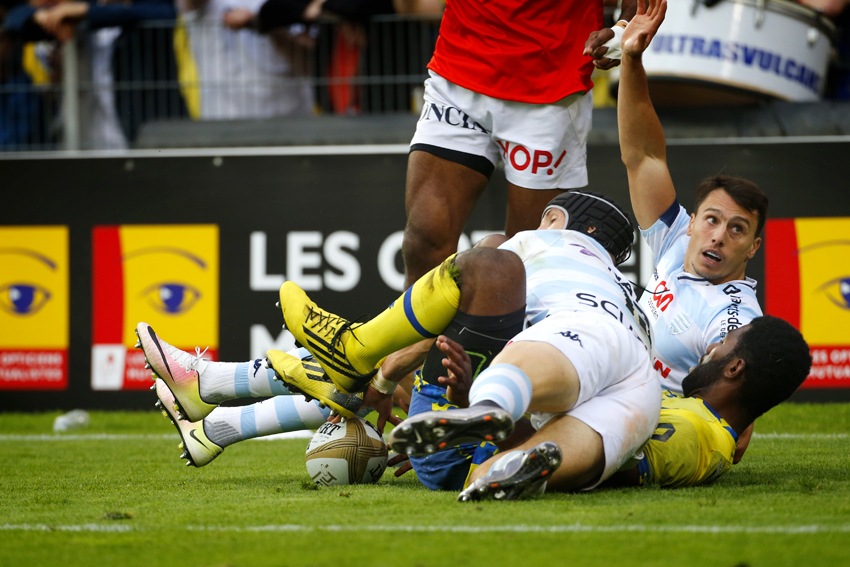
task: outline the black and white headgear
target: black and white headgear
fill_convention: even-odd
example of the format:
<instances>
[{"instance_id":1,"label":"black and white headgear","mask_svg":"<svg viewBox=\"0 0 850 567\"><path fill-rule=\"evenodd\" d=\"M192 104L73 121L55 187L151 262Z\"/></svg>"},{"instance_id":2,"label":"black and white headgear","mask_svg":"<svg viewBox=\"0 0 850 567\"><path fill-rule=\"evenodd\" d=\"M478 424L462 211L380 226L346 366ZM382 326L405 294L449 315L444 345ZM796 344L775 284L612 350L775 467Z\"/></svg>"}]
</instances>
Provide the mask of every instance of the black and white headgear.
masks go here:
<instances>
[{"instance_id":1,"label":"black and white headgear","mask_svg":"<svg viewBox=\"0 0 850 567\"><path fill-rule=\"evenodd\" d=\"M635 237L635 230L629 214L608 197L587 191L574 191L561 193L549 203L543 213L554 207L566 214L565 230L575 230L596 239L614 258L615 266L629 258ZM588 233L590 227L595 229Z\"/></svg>"}]
</instances>

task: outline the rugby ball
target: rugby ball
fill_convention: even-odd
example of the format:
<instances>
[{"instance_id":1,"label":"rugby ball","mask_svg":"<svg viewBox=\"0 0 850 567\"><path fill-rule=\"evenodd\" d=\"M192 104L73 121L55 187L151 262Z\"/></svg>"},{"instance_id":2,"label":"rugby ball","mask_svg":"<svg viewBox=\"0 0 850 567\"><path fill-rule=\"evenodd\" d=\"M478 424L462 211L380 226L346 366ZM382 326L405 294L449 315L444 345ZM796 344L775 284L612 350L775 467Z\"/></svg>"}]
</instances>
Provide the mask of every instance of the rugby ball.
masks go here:
<instances>
[{"instance_id":1,"label":"rugby ball","mask_svg":"<svg viewBox=\"0 0 850 567\"><path fill-rule=\"evenodd\" d=\"M316 432L311 439L306 452L306 466L309 475L317 485L326 486L357 484L374 484L381 478L387 466L388 452L387 446L381 434L374 425L360 418L355 417L344 420L338 424L326 422Z\"/></svg>"}]
</instances>

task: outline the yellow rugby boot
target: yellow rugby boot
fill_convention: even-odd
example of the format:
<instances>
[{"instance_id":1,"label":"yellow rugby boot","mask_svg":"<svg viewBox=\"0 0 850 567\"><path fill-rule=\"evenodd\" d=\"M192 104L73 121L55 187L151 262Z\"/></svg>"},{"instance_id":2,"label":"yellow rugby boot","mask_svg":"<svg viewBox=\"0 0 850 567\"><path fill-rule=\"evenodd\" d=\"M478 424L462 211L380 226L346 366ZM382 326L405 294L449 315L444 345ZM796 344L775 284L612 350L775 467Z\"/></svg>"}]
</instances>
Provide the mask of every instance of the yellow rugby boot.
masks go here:
<instances>
[{"instance_id":1,"label":"yellow rugby boot","mask_svg":"<svg viewBox=\"0 0 850 567\"><path fill-rule=\"evenodd\" d=\"M303 360L281 351L270 349L267 353L268 362L276 374L275 378L283 381L287 388L294 393L302 394L308 401L314 399L338 413L347 418L355 417L363 401L363 393L351 394L340 392L313 357L309 357Z\"/></svg>"},{"instance_id":2,"label":"yellow rugby boot","mask_svg":"<svg viewBox=\"0 0 850 567\"><path fill-rule=\"evenodd\" d=\"M460 274L453 255L421 278L385 310L367 323L354 323L318 307L296 283L286 282L280 287L280 304L287 328L301 345L310 351L338 389L348 393L360 392L366 389L381 359L390 354L424 339L434 338L445 329L457 312L460 295L458 281Z\"/></svg>"}]
</instances>

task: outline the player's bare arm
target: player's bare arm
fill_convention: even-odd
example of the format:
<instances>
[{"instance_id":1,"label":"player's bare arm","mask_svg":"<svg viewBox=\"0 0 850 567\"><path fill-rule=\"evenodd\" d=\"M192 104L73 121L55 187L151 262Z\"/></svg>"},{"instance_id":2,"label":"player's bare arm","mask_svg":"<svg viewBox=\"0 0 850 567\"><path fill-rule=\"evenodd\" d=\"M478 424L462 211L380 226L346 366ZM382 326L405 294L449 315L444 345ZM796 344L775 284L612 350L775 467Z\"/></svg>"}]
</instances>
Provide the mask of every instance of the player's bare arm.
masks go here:
<instances>
[{"instance_id":1,"label":"player's bare arm","mask_svg":"<svg viewBox=\"0 0 850 567\"><path fill-rule=\"evenodd\" d=\"M650 99L646 75L642 65L642 56L664 19L667 5L666 0L647 0L638 2L636 14L624 31L622 39L623 61L619 85L618 112L619 139L622 159L627 169L631 200L636 219L642 228L649 228L674 202L676 195L667 165L665 139L662 127Z\"/></svg>"}]
</instances>

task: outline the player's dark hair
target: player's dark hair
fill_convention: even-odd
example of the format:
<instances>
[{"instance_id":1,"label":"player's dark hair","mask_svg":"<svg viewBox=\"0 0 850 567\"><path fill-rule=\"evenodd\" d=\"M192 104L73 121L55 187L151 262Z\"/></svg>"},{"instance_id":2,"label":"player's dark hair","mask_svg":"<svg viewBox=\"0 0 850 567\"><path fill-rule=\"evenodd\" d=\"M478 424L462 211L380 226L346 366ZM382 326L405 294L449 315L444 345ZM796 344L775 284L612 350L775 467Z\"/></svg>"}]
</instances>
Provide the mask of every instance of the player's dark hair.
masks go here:
<instances>
[{"instance_id":1,"label":"player's dark hair","mask_svg":"<svg viewBox=\"0 0 850 567\"><path fill-rule=\"evenodd\" d=\"M764 192L754 183L744 178L727 175L715 175L702 180L696 191L696 201L695 210L698 211L700 206L710 193L718 189L722 189L740 206L757 216L757 227L754 238L760 236L767 219L769 201Z\"/></svg>"},{"instance_id":2,"label":"player's dark hair","mask_svg":"<svg viewBox=\"0 0 850 567\"><path fill-rule=\"evenodd\" d=\"M581 232L598 241L614 258L615 265L619 265L630 257L632 244L635 238L635 229L630 215L611 199L603 195L583 190L573 190L561 194L552 199L547 206L560 208L566 215L566 229ZM590 231L591 226L594 230Z\"/></svg>"},{"instance_id":3,"label":"player's dark hair","mask_svg":"<svg viewBox=\"0 0 850 567\"><path fill-rule=\"evenodd\" d=\"M754 319L745 332L739 339L734 352L745 361L744 378L740 392L741 401L754 419L790 397L808 376L812 361L809 347L800 332L784 320L769 315Z\"/></svg>"}]
</instances>

